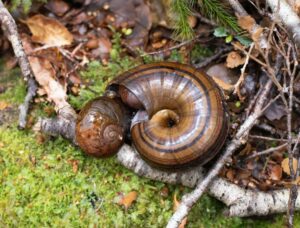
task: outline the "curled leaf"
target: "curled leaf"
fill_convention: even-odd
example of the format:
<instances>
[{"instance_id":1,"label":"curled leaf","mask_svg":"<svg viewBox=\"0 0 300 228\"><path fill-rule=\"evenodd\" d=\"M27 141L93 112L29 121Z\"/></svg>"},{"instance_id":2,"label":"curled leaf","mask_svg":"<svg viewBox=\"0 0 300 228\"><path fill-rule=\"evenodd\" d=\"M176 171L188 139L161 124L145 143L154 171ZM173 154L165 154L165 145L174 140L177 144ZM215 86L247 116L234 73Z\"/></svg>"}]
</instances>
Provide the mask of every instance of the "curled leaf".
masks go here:
<instances>
[{"instance_id":1,"label":"curled leaf","mask_svg":"<svg viewBox=\"0 0 300 228\"><path fill-rule=\"evenodd\" d=\"M243 58L239 55L240 54L234 51L233 51L229 53L226 60L227 66L229 68L234 68L241 65L245 63L245 58Z\"/></svg>"}]
</instances>

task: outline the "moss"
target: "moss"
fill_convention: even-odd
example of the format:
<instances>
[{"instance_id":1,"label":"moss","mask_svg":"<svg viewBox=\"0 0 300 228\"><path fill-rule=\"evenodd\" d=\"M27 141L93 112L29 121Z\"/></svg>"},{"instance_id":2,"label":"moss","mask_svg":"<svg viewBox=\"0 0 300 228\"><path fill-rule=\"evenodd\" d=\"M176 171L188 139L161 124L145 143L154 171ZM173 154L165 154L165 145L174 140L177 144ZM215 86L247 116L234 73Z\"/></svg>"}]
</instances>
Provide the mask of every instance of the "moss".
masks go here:
<instances>
[{"instance_id":1,"label":"moss","mask_svg":"<svg viewBox=\"0 0 300 228\"><path fill-rule=\"evenodd\" d=\"M26 94L26 87L24 82L21 78L20 80L21 72L19 68L18 68L11 70L5 69L3 61L0 61L0 85L7 89L4 93L0 94L0 100L5 101L10 103L21 104L23 101Z\"/></svg>"}]
</instances>

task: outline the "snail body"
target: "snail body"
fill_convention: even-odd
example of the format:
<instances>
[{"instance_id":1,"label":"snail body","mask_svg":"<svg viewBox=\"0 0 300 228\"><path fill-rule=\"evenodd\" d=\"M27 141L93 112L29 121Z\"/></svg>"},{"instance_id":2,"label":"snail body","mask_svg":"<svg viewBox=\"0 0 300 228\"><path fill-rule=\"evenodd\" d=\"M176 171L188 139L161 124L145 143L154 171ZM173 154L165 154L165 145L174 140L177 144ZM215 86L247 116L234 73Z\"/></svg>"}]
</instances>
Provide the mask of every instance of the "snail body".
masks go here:
<instances>
[{"instance_id":1,"label":"snail body","mask_svg":"<svg viewBox=\"0 0 300 228\"><path fill-rule=\"evenodd\" d=\"M135 147L142 157L150 164L156 167L166 169L178 169L190 166L196 164L204 164L213 158L221 148L226 140L228 129L228 117L224 103L222 93L213 80L204 73L190 66L184 64L165 62L146 64L135 68L128 71L111 81L106 90L113 91L118 94L125 105L136 110L136 114L132 120L130 130L132 140Z\"/></svg>"}]
</instances>

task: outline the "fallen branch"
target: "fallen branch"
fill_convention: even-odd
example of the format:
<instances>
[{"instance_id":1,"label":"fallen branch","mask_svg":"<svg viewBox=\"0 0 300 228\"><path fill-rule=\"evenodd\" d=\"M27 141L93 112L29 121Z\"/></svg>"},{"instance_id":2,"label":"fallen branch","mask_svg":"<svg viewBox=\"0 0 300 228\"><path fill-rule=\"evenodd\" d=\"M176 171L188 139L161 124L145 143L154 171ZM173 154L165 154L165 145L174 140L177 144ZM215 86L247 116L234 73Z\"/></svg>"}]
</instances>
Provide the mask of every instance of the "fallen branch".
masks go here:
<instances>
[{"instance_id":1,"label":"fallen branch","mask_svg":"<svg viewBox=\"0 0 300 228\"><path fill-rule=\"evenodd\" d=\"M23 48L20 37L18 33L16 24L13 18L6 8L1 0L0 1L0 21L2 24L2 28L6 36L10 41L22 72L25 81L28 81L27 84L28 85L27 92L24 102L19 108L20 109L19 120L19 127L23 129L26 125L26 120L29 108L30 103L36 95L37 88L37 84L34 78L34 76L27 57Z\"/></svg>"},{"instance_id":2,"label":"fallen branch","mask_svg":"<svg viewBox=\"0 0 300 228\"><path fill-rule=\"evenodd\" d=\"M274 19L275 21L278 16L281 21L291 32L295 41L296 41L299 47L300 43L300 20L298 16L288 3L284 0L266 0L267 4L269 5L273 12L273 21Z\"/></svg>"}]
</instances>

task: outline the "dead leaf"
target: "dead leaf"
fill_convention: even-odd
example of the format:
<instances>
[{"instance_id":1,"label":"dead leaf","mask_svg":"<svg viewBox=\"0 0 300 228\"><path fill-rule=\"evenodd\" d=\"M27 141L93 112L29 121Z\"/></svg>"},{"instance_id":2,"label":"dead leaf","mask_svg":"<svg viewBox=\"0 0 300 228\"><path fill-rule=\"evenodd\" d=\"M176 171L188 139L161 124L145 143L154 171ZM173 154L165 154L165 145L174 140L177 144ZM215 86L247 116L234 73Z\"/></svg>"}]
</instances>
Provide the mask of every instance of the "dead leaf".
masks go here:
<instances>
[{"instance_id":1,"label":"dead leaf","mask_svg":"<svg viewBox=\"0 0 300 228\"><path fill-rule=\"evenodd\" d=\"M258 28L256 28L254 33L253 31L253 34L251 34L251 39L252 37L253 41L258 41L263 31L263 28L261 27Z\"/></svg>"},{"instance_id":2,"label":"dead leaf","mask_svg":"<svg viewBox=\"0 0 300 228\"><path fill-rule=\"evenodd\" d=\"M285 158L281 163L281 166L283 170L286 174L290 175L289 160L289 158ZM294 172L296 172L297 166L297 159L293 158L293 168Z\"/></svg>"},{"instance_id":3,"label":"dead leaf","mask_svg":"<svg viewBox=\"0 0 300 228\"><path fill-rule=\"evenodd\" d=\"M173 201L173 211L175 212L179 206L180 205L180 201L177 200L177 198L176 194L174 194ZM187 217L185 217L182 221L180 225L179 224L179 228L184 228L187 222Z\"/></svg>"},{"instance_id":4,"label":"dead leaf","mask_svg":"<svg viewBox=\"0 0 300 228\"><path fill-rule=\"evenodd\" d=\"M138 194L136 191L132 191L130 192L126 195L121 198L118 203L120 205L124 206L125 210L127 210L137 198Z\"/></svg>"},{"instance_id":5,"label":"dead leaf","mask_svg":"<svg viewBox=\"0 0 300 228\"><path fill-rule=\"evenodd\" d=\"M51 46L58 46L69 45L72 43L73 39L73 35L69 32L65 26L58 21L52 18L49 18L42 15L38 14L24 21L24 23L26 23L30 30L32 34L32 40L35 42L48 45Z\"/></svg>"},{"instance_id":6,"label":"dead leaf","mask_svg":"<svg viewBox=\"0 0 300 228\"><path fill-rule=\"evenodd\" d=\"M229 169L226 173L226 178L231 181L233 181L235 177L235 171L233 169Z\"/></svg>"},{"instance_id":7,"label":"dead leaf","mask_svg":"<svg viewBox=\"0 0 300 228\"><path fill-rule=\"evenodd\" d=\"M215 81L218 86L224 90L228 91L232 91L234 87L233 85L229 84L218 78L214 77L212 77L214 81Z\"/></svg>"},{"instance_id":8,"label":"dead leaf","mask_svg":"<svg viewBox=\"0 0 300 228\"><path fill-rule=\"evenodd\" d=\"M277 120L281 120L280 119L287 114L285 106L281 103L277 101L275 102L274 102L268 107L264 113L264 116L271 121Z\"/></svg>"},{"instance_id":9,"label":"dead leaf","mask_svg":"<svg viewBox=\"0 0 300 228\"><path fill-rule=\"evenodd\" d=\"M69 9L70 11L70 8L69 3L68 5L65 1L59 0L50 0L45 6L47 9L59 16L61 16L65 14Z\"/></svg>"},{"instance_id":10,"label":"dead leaf","mask_svg":"<svg viewBox=\"0 0 300 228\"><path fill-rule=\"evenodd\" d=\"M90 49L94 49L99 47L99 43L97 39L96 38L92 38L94 39L91 39L87 42L85 46L86 46L86 48Z\"/></svg>"},{"instance_id":11,"label":"dead leaf","mask_svg":"<svg viewBox=\"0 0 300 228\"><path fill-rule=\"evenodd\" d=\"M270 169L270 179L275 180L273 181L277 181L281 180L282 176L282 167L279 165L276 165L272 166L268 169Z\"/></svg>"},{"instance_id":12,"label":"dead leaf","mask_svg":"<svg viewBox=\"0 0 300 228\"><path fill-rule=\"evenodd\" d=\"M255 20L250 16L249 15L247 16L243 16L238 18L238 25L242 28L248 31L250 31L255 24Z\"/></svg>"},{"instance_id":13,"label":"dead leaf","mask_svg":"<svg viewBox=\"0 0 300 228\"><path fill-rule=\"evenodd\" d=\"M243 58L239 55L240 54L234 51L233 51L229 53L226 60L226 64L228 68L234 68L241 65L245 63L245 58Z\"/></svg>"},{"instance_id":14,"label":"dead leaf","mask_svg":"<svg viewBox=\"0 0 300 228\"><path fill-rule=\"evenodd\" d=\"M0 110L3 110L10 106L7 102L3 101L0 101Z\"/></svg>"},{"instance_id":15,"label":"dead leaf","mask_svg":"<svg viewBox=\"0 0 300 228\"><path fill-rule=\"evenodd\" d=\"M35 78L41 87L43 88L47 95L47 99L50 101L54 102L55 106L55 109L60 109L60 108L68 106L68 104L66 100L67 95L66 94L66 86L62 86L57 80L55 80L56 75L56 71L49 60L45 58L40 58L33 56L29 56L28 58L32 69L35 76ZM29 40L28 37L24 36L22 40L23 46L25 50L26 53L30 53L33 49L32 45Z\"/></svg>"}]
</instances>

